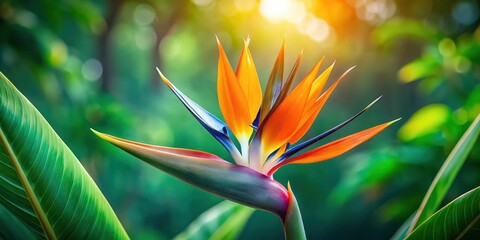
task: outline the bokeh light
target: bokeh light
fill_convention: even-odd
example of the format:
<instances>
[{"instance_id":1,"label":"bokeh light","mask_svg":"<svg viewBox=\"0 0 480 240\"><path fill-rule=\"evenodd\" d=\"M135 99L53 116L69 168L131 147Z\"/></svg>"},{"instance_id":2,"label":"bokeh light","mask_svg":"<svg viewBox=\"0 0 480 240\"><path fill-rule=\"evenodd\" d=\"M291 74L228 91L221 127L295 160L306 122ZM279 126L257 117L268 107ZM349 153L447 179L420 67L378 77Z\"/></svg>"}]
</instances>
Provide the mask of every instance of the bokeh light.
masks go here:
<instances>
[{"instance_id":1,"label":"bokeh light","mask_svg":"<svg viewBox=\"0 0 480 240\"><path fill-rule=\"evenodd\" d=\"M103 72L103 68L100 62L96 59L88 59L82 64L81 71L84 78L85 79L91 81L96 81L101 77Z\"/></svg>"},{"instance_id":2,"label":"bokeh light","mask_svg":"<svg viewBox=\"0 0 480 240\"><path fill-rule=\"evenodd\" d=\"M463 1L456 4L452 11L452 15L455 20L459 23L463 25L468 25L473 23L478 20L480 13L479 14L479 9L478 2L470 1Z\"/></svg>"},{"instance_id":3,"label":"bokeh light","mask_svg":"<svg viewBox=\"0 0 480 240\"><path fill-rule=\"evenodd\" d=\"M394 14L396 10L396 6L393 0L360 0L356 1L352 1L357 11L357 16L361 19L369 22L373 24L378 24L382 23L389 18Z\"/></svg>"}]
</instances>

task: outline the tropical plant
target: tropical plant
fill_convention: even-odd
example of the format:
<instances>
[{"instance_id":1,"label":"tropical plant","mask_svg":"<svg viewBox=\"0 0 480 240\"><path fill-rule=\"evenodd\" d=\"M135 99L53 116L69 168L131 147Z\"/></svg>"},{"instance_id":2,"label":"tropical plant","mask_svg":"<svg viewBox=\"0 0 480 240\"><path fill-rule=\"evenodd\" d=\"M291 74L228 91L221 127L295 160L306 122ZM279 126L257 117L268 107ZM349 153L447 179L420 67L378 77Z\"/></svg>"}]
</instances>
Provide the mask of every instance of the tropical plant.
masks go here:
<instances>
[{"instance_id":1,"label":"tropical plant","mask_svg":"<svg viewBox=\"0 0 480 240\"><path fill-rule=\"evenodd\" d=\"M144 144L122 139L94 131L100 137L154 166L200 188L238 203L274 213L282 219L286 239L306 239L299 207L289 184L287 189L273 179L274 172L283 165L311 163L331 159L366 141L393 123L389 122L367 129L300 154L298 152L340 129L368 109L377 99L357 114L339 125L305 142L292 146L310 127L323 105L345 74L322 94L322 89L334 65L316 77L322 59L301 82L290 91L300 58L296 62L288 78L283 79L284 46L280 51L262 100L254 64L246 42L235 74L231 68L222 47L218 44L220 54L218 88L221 109L227 122L225 124L187 97L160 73L162 79L200 123L209 132L228 150L236 164L230 163L212 154L193 150L163 147ZM104 196L73 154L29 101L1 73L0 78L0 187L1 237L26 239L39 238L57 239L74 238L128 239L127 234ZM475 119L451 152L433 181L419 208L398 232L394 239L447 239L478 236L477 228L480 217L479 187L464 194L437 211L445 195L480 135L480 114ZM223 202L203 214L175 239L235 239L254 209L228 202ZM241 148L239 152L229 135L229 127L239 141ZM18 232L26 228L29 232Z\"/></svg>"},{"instance_id":2,"label":"tropical plant","mask_svg":"<svg viewBox=\"0 0 480 240\"><path fill-rule=\"evenodd\" d=\"M76 238L128 239L127 234L107 201L91 178L70 150L31 103L12 85L4 75L0 73L0 198L0 203L29 228L35 238L61 239Z\"/></svg>"},{"instance_id":3,"label":"tropical plant","mask_svg":"<svg viewBox=\"0 0 480 240\"><path fill-rule=\"evenodd\" d=\"M453 149L467 129L473 123L480 112L479 55L480 46L477 35L479 28L473 23L469 32L463 29L458 33L446 31L442 24L405 14L403 18L399 17L389 20L375 28L371 35L375 44L383 50L397 53L393 54L401 66L397 71L399 86L407 90L401 95L415 95L414 99L405 98L404 105L411 105L410 113L402 113L406 119L398 131L398 143L368 151L358 152L348 159L347 173L343 176L330 197L337 204L345 204L357 197L373 192L376 200L375 219L392 225L403 222L418 208L427 189L432 187L427 179L433 179L445 158ZM478 174L480 155L478 150L480 145L477 141L475 146L456 168L461 168L461 173L448 175L456 180L445 191L434 210L457 197L462 193L476 186L480 179ZM414 55L402 58L399 53L405 51L406 44L413 48L418 47L419 51L407 51Z\"/></svg>"},{"instance_id":4,"label":"tropical plant","mask_svg":"<svg viewBox=\"0 0 480 240\"><path fill-rule=\"evenodd\" d=\"M219 54L217 88L220 107L227 124L215 117L186 96L178 89L159 71L160 76L166 84L207 131L226 148L236 164L232 164L212 154L199 151L150 145L123 139L94 131L98 136L148 163L193 185L207 191L241 204L274 213L282 220L286 239L306 239L299 208L290 186L286 189L272 177L275 171L287 164L303 164L319 162L333 158L346 152L369 139L396 121L384 123L321 146L297 156L300 151L332 134L359 116L374 104L378 98L354 116L335 127L307 141L294 145L309 129L325 103L339 83L351 69L347 70L335 83L322 93L325 84L333 68L333 64L317 77L323 58L317 63L306 77L296 87L292 86L302 55L300 54L288 77L284 78L284 43L279 53L268 82L263 100L260 84L252 57L248 48L249 38L246 41L235 73L232 69L221 44L217 38ZM231 130L241 146L240 152L228 135Z\"/></svg>"},{"instance_id":5,"label":"tropical plant","mask_svg":"<svg viewBox=\"0 0 480 240\"><path fill-rule=\"evenodd\" d=\"M391 239L403 239L406 235L408 239L423 239L427 236L433 239L459 239L464 236L473 235L479 235L471 231L477 231L474 226L480 218L480 203L478 200L478 187L461 196L436 212L466 159L472 149L480 134L480 113L449 155L443 164L429 188L418 210L403 225ZM431 224L438 224L437 221L442 221L443 225L433 226ZM451 214L455 216L448 216Z\"/></svg>"}]
</instances>

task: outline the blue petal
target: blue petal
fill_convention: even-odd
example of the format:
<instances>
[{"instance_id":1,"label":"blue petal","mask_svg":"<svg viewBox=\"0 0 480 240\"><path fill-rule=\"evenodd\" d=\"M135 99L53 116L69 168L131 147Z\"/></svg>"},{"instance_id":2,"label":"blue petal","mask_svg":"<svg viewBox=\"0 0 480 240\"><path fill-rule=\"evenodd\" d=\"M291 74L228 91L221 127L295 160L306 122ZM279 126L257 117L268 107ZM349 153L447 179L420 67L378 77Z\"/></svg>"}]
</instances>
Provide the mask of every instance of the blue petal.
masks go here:
<instances>
[{"instance_id":1,"label":"blue petal","mask_svg":"<svg viewBox=\"0 0 480 240\"><path fill-rule=\"evenodd\" d=\"M259 122L260 122L260 118L261 108L260 108L256 116L256 117L252 123L251 126L253 128L256 130L258 130Z\"/></svg>"},{"instance_id":2,"label":"blue petal","mask_svg":"<svg viewBox=\"0 0 480 240\"><path fill-rule=\"evenodd\" d=\"M207 111L185 95L178 89L162 74L158 68L157 69L160 75L163 80L172 91L180 100L184 105L193 115L206 130L226 148L229 153L234 157L239 155L238 150L235 145L230 138L228 134L229 129L227 125L212 114Z\"/></svg>"}]
</instances>

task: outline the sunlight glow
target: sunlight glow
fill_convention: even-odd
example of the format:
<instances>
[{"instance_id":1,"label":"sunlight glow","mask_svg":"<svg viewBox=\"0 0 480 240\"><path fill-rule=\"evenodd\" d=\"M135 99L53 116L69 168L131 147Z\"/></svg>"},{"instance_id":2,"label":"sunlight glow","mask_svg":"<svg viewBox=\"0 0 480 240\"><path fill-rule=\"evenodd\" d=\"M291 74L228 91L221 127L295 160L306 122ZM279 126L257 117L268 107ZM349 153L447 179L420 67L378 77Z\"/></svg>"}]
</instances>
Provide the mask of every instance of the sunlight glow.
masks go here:
<instances>
[{"instance_id":1,"label":"sunlight glow","mask_svg":"<svg viewBox=\"0 0 480 240\"><path fill-rule=\"evenodd\" d=\"M289 7L289 10L285 17L287 21L291 22L292 23L297 23L304 19L307 13L305 5L301 2L297 1L292 1Z\"/></svg>"},{"instance_id":2,"label":"sunlight glow","mask_svg":"<svg viewBox=\"0 0 480 240\"><path fill-rule=\"evenodd\" d=\"M263 0L260 4L260 11L262 14L264 16L269 20L273 22L278 22L285 19L289 13L291 9L289 8L292 6L293 0ZM294 14L293 12L290 14Z\"/></svg>"},{"instance_id":3,"label":"sunlight glow","mask_svg":"<svg viewBox=\"0 0 480 240\"><path fill-rule=\"evenodd\" d=\"M304 2L297 0L261 0L259 7L260 13L268 20L275 23L282 21L286 21L295 24L299 32L308 36L315 41L322 42L328 38L330 34L330 27L325 20L316 17L312 14L307 12Z\"/></svg>"},{"instance_id":4,"label":"sunlight glow","mask_svg":"<svg viewBox=\"0 0 480 240\"><path fill-rule=\"evenodd\" d=\"M240 11L250 11L254 9L256 5L256 1L254 0L234 0L234 4L236 8Z\"/></svg>"}]
</instances>

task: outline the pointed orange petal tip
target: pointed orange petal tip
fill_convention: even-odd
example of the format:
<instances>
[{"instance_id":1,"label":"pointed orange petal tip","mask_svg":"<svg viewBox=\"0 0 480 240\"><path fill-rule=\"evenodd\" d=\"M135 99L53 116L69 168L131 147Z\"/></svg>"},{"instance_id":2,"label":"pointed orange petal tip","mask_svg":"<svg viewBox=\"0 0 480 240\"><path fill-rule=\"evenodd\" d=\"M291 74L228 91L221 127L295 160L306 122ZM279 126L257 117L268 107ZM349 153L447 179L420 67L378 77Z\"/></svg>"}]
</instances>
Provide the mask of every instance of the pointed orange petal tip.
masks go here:
<instances>
[{"instance_id":1,"label":"pointed orange petal tip","mask_svg":"<svg viewBox=\"0 0 480 240\"><path fill-rule=\"evenodd\" d=\"M248 99L243 90L241 85L245 83L242 79L238 80L229 62L225 52L217 38L218 48L219 53L218 70L217 92L220 109L224 117L227 124L237 138L245 138L240 141L248 141L248 136L254 131L249 126L252 122L255 116L251 117ZM247 50L243 53L250 57ZM258 81L258 88L261 93L260 85ZM254 74L252 69L252 76L257 74ZM247 80L252 78L246 77ZM245 66L246 70L249 66Z\"/></svg>"},{"instance_id":2,"label":"pointed orange petal tip","mask_svg":"<svg viewBox=\"0 0 480 240\"><path fill-rule=\"evenodd\" d=\"M317 62L315 66L312 70L313 73L313 69L317 70L314 72L318 72L319 69L325 58L325 56L322 56Z\"/></svg>"},{"instance_id":3,"label":"pointed orange petal tip","mask_svg":"<svg viewBox=\"0 0 480 240\"><path fill-rule=\"evenodd\" d=\"M99 132L92 128L89 129L96 135L102 139L108 141L112 138L109 137L109 135Z\"/></svg>"},{"instance_id":4,"label":"pointed orange petal tip","mask_svg":"<svg viewBox=\"0 0 480 240\"><path fill-rule=\"evenodd\" d=\"M246 39L242 39L244 40L244 45L246 49L249 45L250 43L250 38L248 35Z\"/></svg>"},{"instance_id":5,"label":"pointed orange petal tip","mask_svg":"<svg viewBox=\"0 0 480 240\"><path fill-rule=\"evenodd\" d=\"M221 53L225 54L224 50L223 49L222 43L221 43L219 38L218 40L218 36L215 36L216 40L217 38L217 43L218 51Z\"/></svg>"},{"instance_id":6,"label":"pointed orange petal tip","mask_svg":"<svg viewBox=\"0 0 480 240\"><path fill-rule=\"evenodd\" d=\"M282 62L284 65L284 61L285 49L286 43L285 39L283 39L281 47L279 53L277 57L277 59L279 59L281 55Z\"/></svg>"},{"instance_id":7,"label":"pointed orange petal tip","mask_svg":"<svg viewBox=\"0 0 480 240\"><path fill-rule=\"evenodd\" d=\"M166 78L165 77L161 71L157 66L156 69L162 79Z\"/></svg>"},{"instance_id":8,"label":"pointed orange petal tip","mask_svg":"<svg viewBox=\"0 0 480 240\"><path fill-rule=\"evenodd\" d=\"M316 77L312 86L312 88L309 95L309 109L316 100L318 96L319 96L325 85L332 71L335 64L335 62L332 63L332 64L317 77ZM323 61L324 56L321 60Z\"/></svg>"},{"instance_id":9,"label":"pointed orange petal tip","mask_svg":"<svg viewBox=\"0 0 480 240\"><path fill-rule=\"evenodd\" d=\"M344 74L346 74L350 72L351 71L356 68L356 65L355 65L351 67L347 70L346 70Z\"/></svg>"},{"instance_id":10,"label":"pointed orange petal tip","mask_svg":"<svg viewBox=\"0 0 480 240\"><path fill-rule=\"evenodd\" d=\"M273 172L281 166L289 163L302 164L318 162L330 159L338 156L367 141L379 133L392 124L400 120L401 118L397 119L386 123L381 124L359 132L350 135L335 141L326 144L302 154L284 161L274 167L270 172L274 173Z\"/></svg>"},{"instance_id":11,"label":"pointed orange petal tip","mask_svg":"<svg viewBox=\"0 0 480 240\"><path fill-rule=\"evenodd\" d=\"M250 115L250 119L249 124L253 122L259 110L260 106L262 102L262 91L260 83L253 59L253 58L248 48L248 44L249 39L244 40L244 48L241 53L238 63L236 71L236 76L247 102Z\"/></svg>"},{"instance_id":12,"label":"pointed orange petal tip","mask_svg":"<svg viewBox=\"0 0 480 240\"><path fill-rule=\"evenodd\" d=\"M292 199L293 201L292 197L294 197L293 194L293 192L291 186L290 181L287 181L287 191L289 200L289 204L290 206ZM288 210L287 211L288 213Z\"/></svg>"},{"instance_id":13,"label":"pointed orange petal tip","mask_svg":"<svg viewBox=\"0 0 480 240\"><path fill-rule=\"evenodd\" d=\"M158 67L156 69L159 74L161 78L164 82L169 88L172 88L172 84L163 74Z\"/></svg>"},{"instance_id":14,"label":"pointed orange petal tip","mask_svg":"<svg viewBox=\"0 0 480 240\"><path fill-rule=\"evenodd\" d=\"M226 55L224 51L223 47L218 37L219 36L216 36L217 46L218 50L220 55Z\"/></svg>"},{"instance_id":15,"label":"pointed orange petal tip","mask_svg":"<svg viewBox=\"0 0 480 240\"><path fill-rule=\"evenodd\" d=\"M336 62L336 60L334 60L332 64L331 64L329 68L333 68L335 66Z\"/></svg>"},{"instance_id":16,"label":"pointed orange petal tip","mask_svg":"<svg viewBox=\"0 0 480 240\"><path fill-rule=\"evenodd\" d=\"M399 118L398 118L388 123L388 127L389 126L394 123L401 120L403 118L401 117Z\"/></svg>"},{"instance_id":17,"label":"pointed orange petal tip","mask_svg":"<svg viewBox=\"0 0 480 240\"><path fill-rule=\"evenodd\" d=\"M325 74L327 76L323 76L327 79L323 80L326 82L328 79L328 78L330 75L336 63L336 61L334 61L331 65L320 74L321 75L317 77L317 79L321 79L319 78L323 77L321 76Z\"/></svg>"}]
</instances>

